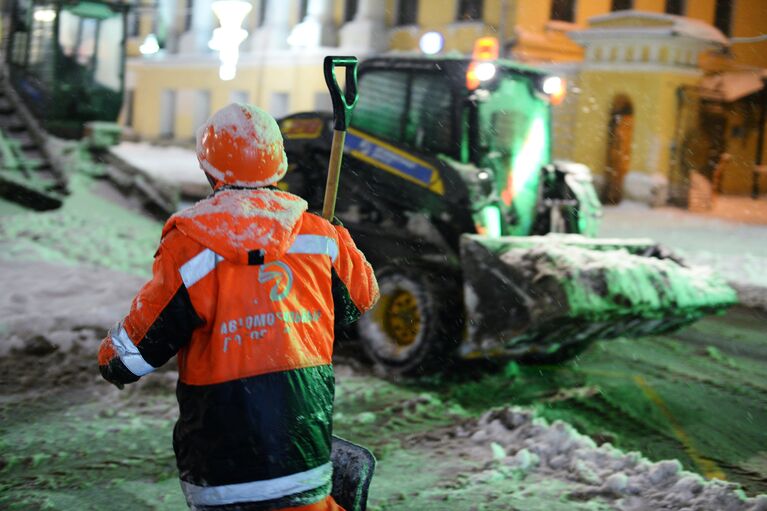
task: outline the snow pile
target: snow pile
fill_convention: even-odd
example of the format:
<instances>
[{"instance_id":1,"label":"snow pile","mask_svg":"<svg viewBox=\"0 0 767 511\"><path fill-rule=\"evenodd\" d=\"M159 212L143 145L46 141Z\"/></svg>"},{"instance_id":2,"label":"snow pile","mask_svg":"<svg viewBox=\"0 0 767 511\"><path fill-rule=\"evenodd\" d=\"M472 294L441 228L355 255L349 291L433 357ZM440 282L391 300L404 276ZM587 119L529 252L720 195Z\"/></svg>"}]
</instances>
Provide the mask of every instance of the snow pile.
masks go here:
<instances>
[{"instance_id":1,"label":"snow pile","mask_svg":"<svg viewBox=\"0 0 767 511\"><path fill-rule=\"evenodd\" d=\"M8 391L15 388L28 389L102 382L97 367L97 354L99 345L109 329L128 312L131 300L144 281L140 277L102 268L23 261L0 261L0 288L6 291L0 295L0 385Z\"/></svg>"},{"instance_id":2,"label":"snow pile","mask_svg":"<svg viewBox=\"0 0 767 511\"><path fill-rule=\"evenodd\" d=\"M652 463L636 452L624 453L607 443L597 446L593 440L580 434L569 425L560 421L550 424L527 411L511 408L488 411L473 425L458 427L456 436L466 438L472 443L485 449L489 446L495 460L474 478L502 476L517 480L524 479L532 483L537 479L554 479L566 482L576 490L567 497L579 500L587 500L598 497L609 502L618 509L628 511L653 510L659 509L701 511L767 511L767 494L747 499L738 485L717 480L706 481L698 475L682 470L680 463L674 459Z\"/></svg>"}]
</instances>

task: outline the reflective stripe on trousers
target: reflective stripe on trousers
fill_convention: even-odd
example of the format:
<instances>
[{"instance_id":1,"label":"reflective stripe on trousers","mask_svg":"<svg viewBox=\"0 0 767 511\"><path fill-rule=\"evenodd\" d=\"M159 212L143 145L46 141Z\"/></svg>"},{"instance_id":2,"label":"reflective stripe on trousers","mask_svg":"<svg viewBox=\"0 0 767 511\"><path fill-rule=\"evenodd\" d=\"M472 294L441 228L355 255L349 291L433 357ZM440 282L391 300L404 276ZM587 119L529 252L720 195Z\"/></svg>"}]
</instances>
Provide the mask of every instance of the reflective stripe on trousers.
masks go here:
<instances>
[{"instance_id":1,"label":"reflective stripe on trousers","mask_svg":"<svg viewBox=\"0 0 767 511\"><path fill-rule=\"evenodd\" d=\"M277 499L315 489L329 483L332 476L332 462L327 463L315 468L302 472L268 480L217 486L199 486L181 480L182 490L189 506L212 506L239 503L264 501Z\"/></svg>"}]
</instances>

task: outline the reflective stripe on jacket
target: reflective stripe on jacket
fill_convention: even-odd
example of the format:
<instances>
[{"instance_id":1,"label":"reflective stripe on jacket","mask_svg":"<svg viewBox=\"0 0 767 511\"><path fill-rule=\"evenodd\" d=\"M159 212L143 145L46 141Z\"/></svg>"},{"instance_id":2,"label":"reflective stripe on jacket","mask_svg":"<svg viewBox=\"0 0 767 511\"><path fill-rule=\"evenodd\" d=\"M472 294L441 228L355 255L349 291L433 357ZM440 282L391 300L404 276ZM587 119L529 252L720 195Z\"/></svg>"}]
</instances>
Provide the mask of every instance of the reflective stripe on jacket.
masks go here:
<instances>
[{"instance_id":1,"label":"reflective stripe on jacket","mask_svg":"<svg viewBox=\"0 0 767 511\"><path fill-rule=\"evenodd\" d=\"M135 297L130 312L102 343L98 360L103 375L112 382L129 383L150 372L178 353L179 382L176 390L181 414L174 430L174 446L183 489L189 505L200 507L250 502L270 509L317 503L329 494L332 470L330 456L334 379L331 361L336 309L364 313L377 301L378 290L372 269L344 229L306 212L306 203L294 195L270 189L222 190L168 220L155 260L152 278Z\"/></svg>"}]
</instances>

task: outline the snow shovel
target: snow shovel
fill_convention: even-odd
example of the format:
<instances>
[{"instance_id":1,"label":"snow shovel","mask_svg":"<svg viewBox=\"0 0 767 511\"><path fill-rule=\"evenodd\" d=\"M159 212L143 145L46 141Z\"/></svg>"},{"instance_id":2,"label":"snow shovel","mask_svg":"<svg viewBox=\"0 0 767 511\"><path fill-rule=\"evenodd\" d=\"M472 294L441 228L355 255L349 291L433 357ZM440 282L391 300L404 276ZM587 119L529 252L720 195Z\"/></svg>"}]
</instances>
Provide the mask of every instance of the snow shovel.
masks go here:
<instances>
[{"instance_id":1,"label":"snow shovel","mask_svg":"<svg viewBox=\"0 0 767 511\"><path fill-rule=\"evenodd\" d=\"M330 93L332 101L334 118L334 130L324 199L322 217L331 222L334 215L346 131L349 125L353 109L358 99L357 88L357 69L358 61L356 57L350 56L327 56L324 60L324 77ZM344 93L338 83L335 74L335 67L342 67L346 68L345 79L346 85Z\"/></svg>"},{"instance_id":2,"label":"snow shovel","mask_svg":"<svg viewBox=\"0 0 767 511\"><path fill-rule=\"evenodd\" d=\"M348 511L366 511L369 487L375 470L376 459L368 449L333 435L332 440L331 457L333 468L332 490L331 494L338 504Z\"/></svg>"}]
</instances>

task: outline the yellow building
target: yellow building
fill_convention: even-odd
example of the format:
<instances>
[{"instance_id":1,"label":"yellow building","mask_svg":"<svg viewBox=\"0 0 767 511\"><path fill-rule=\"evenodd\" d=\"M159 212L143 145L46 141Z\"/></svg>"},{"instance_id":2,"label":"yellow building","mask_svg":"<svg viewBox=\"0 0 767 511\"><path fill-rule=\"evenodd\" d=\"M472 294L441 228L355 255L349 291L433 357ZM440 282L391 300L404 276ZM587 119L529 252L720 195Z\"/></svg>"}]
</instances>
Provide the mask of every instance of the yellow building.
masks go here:
<instances>
[{"instance_id":1,"label":"yellow building","mask_svg":"<svg viewBox=\"0 0 767 511\"><path fill-rule=\"evenodd\" d=\"M234 100L256 103L278 117L290 112L331 108L320 65L325 55L353 53L361 58L382 52L418 52L421 35L433 30L444 36L443 52L471 53L475 39L487 35L499 37L505 56L535 64L568 77L570 93L566 102L555 109L554 156L584 162L592 168L606 198L616 200L624 196L652 203L664 203L668 197L686 204L690 182L700 177L727 193L750 193L753 187L759 123L762 68L767 67L767 43L760 39L738 41L767 33L767 2L756 0L248 0L250 8L241 22L248 35L240 45L235 77L225 76L218 53L208 48L218 22L210 0L160 0L153 9L139 10L129 25L129 47L135 57L128 62L126 104L122 122L140 138L191 140L197 126L215 110ZM154 36L163 49L151 54ZM761 191L767 190L767 178L762 178Z\"/></svg>"}]
</instances>

